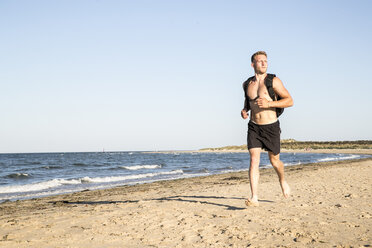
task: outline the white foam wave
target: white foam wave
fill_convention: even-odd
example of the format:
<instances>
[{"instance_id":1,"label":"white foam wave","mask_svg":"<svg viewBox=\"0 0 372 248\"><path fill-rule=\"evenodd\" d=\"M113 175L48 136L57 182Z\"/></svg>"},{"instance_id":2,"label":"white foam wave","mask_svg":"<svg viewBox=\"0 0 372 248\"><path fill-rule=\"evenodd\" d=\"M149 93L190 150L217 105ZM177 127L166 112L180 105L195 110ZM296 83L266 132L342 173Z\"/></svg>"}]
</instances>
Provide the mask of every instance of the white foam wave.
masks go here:
<instances>
[{"instance_id":1,"label":"white foam wave","mask_svg":"<svg viewBox=\"0 0 372 248\"><path fill-rule=\"evenodd\" d=\"M284 166L290 166L301 165L302 164L299 160L298 162L286 163L284 163Z\"/></svg>"},{"instance_id":2,"label":"white foam wave","mask_svg":"<svg viewBox=\"0 0 372 248\"><path fill-rule=\"evenodd\" d=\"M9 193L26 192L39 191L47 189L53 188L64 185L75 184L80 184L82 180L73 179L69 180L63 179L54 179L48 181L30 184L21 185L7 186L0 187L0 193Z\"/></svg>"},{"instance_id":3,"label":"white foam wave","mask_svg":"<svg viewBox=\"0 0 372 248\"><path fill-rule=\"evenodd\" d=\"M22 178L29 177L29 174L25 173L14 173L9 175L6 177L13 178Z\"/></svg>"},{"instance_id":4,"label":"white foam wave","mask_svg":"<svg viewBox=\"0 0 372 248\"><path fill-rule=\"evenodd\" d=\"M65 188L54 188L47 191L27 192L17 192L22 194L11 195L7 195L1 196L1 190L0 193L0 203L4 200L26 199L38 197L42 197L54 195L70 193L77 192L88 189L90 190L94 190L114 187L116 186L123 185L123 182L118 181L107 184L84 184L76 185L76 187L67 189ZM177 171L173 171L164 173L167 174L175 174L169 178L147 178L142 180L130 181L124 183L130 185L148 183L159 181L169 180L192 177L197 176L203 176L201 175L186 175L182 173L177 174L177 173L183 171L181 170Z\"/></svg>"},{"instance_id":5,"label":"white foam wave","mask_svg":"<svg viewBox=\"0 0 372 248\"><path fill-rule=\"evenodd\" d=\"M264 169L271 168L271 164L266 164L265 165L261 165L258 167Z\"/></svg>"},{"instance_id":6,"label":"white foam wave","mask_svg":"<svg viewBox=\"0 0 372 248\"><path fill-rule=\"evenodd\" d=\"M133 170L148 169L154 169L161 168L161 165L136 165L132 166L123 166L119 167L121 168L129 170Z\"/></svg>"},{"instance_id":7,"label":"white foam wave","mask_svg":"<svg viewBox=\"0 0 372 248\"><path fill-rule=\"evenodd\" d=\"M344 160L355 159L361 157L358 155L348 155L350 156L336 157L331 157L320 159L319 158L318 162L325 162L339 160Z\"/></svg>"},{"instance_id":8,"label":"white foam wave","mask_svg":"<svg viewBox=\"0 0 372 248\"><path fill-rule=\"evenodd\" d=\"M319 159L318 162L324 162L338 160L338 158L322 158L324 159Z\"/></svg>"},{"instance_id":9,"label":"white foam wave","mask_svg":"<svg viewBox=\"0 0 372 248\"><path fill-rule=\"evenodd\" d=\"M170 171L154 173L139 174L133 175L122 176L102 177L92 178L86 177L82 178L83 183L84 182L97 183L102 183L115 182L119 181L132 180L146 178L160 176L164 175L168 175L183 174L183 170L173 170L175 171Z\"/></svg>"},{"instance_id":10,"label":"white foam wave","mask_svg":"<svg viewBox=\"0 0 372 248\"><path fill-rule=\"evenodd\" d=\"M121 181L132 180L161 176L166 175L170 175L183 174L183 170L175 170L173 171L168 171L155 173L151 173L132 175L122 176L102 177L98 177L94 178L86 177L78 179L72 179L68 180L64 179L55 179L43 182L36 183L23 185L7 186L0 187L0 193L13 193L26 192L41 191L55 188L59 187L63 185L80 184L87 183L109 183Z\"/></svg>"}]
</instances>

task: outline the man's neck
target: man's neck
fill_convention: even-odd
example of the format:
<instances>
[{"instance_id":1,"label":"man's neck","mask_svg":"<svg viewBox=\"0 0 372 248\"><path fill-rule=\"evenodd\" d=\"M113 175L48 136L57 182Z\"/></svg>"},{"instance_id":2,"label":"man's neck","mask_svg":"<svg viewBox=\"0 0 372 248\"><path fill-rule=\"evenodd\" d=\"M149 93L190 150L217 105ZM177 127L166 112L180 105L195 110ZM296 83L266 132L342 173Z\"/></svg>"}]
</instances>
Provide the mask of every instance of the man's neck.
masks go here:
<instances>
[{"instance_id":1,"label":"man's neck","mask_svg":"<svg viewBox=\"0 0 372 248\"><path fill-rule=\"evenodd\" d=\"M256 78L257 76L260 81L265 79L265 78L267 75L267 73L258 74L260 73L256 73L255 72Z\"/></svg>"}]
</instances>

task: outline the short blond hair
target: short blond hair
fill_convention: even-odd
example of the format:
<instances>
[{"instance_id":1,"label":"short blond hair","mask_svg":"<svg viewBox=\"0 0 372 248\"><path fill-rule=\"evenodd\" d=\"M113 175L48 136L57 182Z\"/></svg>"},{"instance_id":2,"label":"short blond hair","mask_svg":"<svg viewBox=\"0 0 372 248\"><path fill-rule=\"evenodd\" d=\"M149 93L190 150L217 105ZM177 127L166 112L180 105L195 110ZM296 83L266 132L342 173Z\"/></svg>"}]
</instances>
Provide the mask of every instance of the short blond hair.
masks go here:
<instances>
[{"instance_id":1,"label":"short blond hair","mask_svg":"<svg viewBox=\"0 0 372 248\"><path fill-rule=\"evenodd\" d=\"M251 57L251 61L253 64L255 57L255 56L260 55L265 55L267 58L267 55L265 51L258 51L252 55Z\"/></svg>"}]
</instances>

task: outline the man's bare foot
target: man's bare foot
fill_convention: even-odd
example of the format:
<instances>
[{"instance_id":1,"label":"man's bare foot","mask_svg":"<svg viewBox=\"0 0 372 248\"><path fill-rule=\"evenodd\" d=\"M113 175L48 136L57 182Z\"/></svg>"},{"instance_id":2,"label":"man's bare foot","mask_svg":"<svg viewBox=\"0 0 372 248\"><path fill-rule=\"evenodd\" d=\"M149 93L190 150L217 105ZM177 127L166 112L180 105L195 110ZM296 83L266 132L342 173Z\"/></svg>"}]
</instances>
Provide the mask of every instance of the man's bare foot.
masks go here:
<instances>
[{"instance_id":1,"label":"man's bare foot","mask_svg":"<svg viewBox=\"0 0 372 248\"><path fill-rule=\"evenodd\" d=\"M248 199L249 200L246 200L245 204L247 205L245 206L249 206L258 207L259 206L259 202L257 201L252 200Z\"/></svg>"},{"instance_id":2,"label":"man's bare foot","mask_svg":"<svg viewBox=\"0 0 372 248\"><path fill-rule=\"evenodd\" d=\"M283 194L284 197L287 198L290 196L291 191L289 186L287 182L285 181L281 181L283 182L280 182Z\"/></svg>"}]
</instances>

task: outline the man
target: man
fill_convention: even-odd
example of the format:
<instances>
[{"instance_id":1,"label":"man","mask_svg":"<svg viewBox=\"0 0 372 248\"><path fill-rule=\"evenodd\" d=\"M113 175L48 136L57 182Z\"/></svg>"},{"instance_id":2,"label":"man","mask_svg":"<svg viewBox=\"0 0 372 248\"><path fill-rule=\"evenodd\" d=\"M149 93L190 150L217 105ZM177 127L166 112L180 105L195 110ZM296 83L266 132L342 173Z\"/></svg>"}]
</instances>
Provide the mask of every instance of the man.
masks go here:
<instances>
[{"instance_id":1,"label":"man","mask_svg":"<svg viewBox=\"0 0 372 248\"><path fill-rule=\"evenodd\" d=\"M259 168L261 148L267 150L270 161L278 176L280 184L284 197L288 198L290 194L290 188L284 177L284 165L280 159L280 124L277 118L276 108L286 108L293 105L293 99L279 78L274 77L272 83L273 90L280 100L272 99L269 95L267 87L265 85L265 79L267 75L267 54L263 51L258 51L252 55L251 60L255 75L251 80L246 82L245 93L246 102L244 108L241 112L242 119L247 119L249 108L251 112L250 121L248 125L248 148L250 155L250 166L249 173L251 193L251 197L246 202L247 206L259 206L258 197Z\"/></svg>"}]
</instances>

